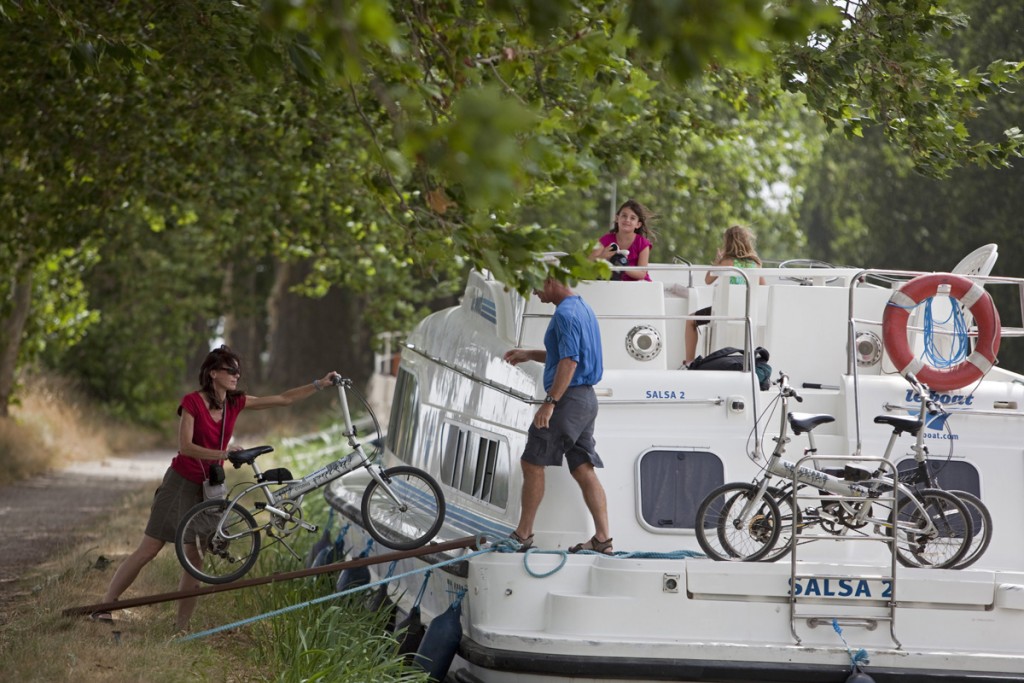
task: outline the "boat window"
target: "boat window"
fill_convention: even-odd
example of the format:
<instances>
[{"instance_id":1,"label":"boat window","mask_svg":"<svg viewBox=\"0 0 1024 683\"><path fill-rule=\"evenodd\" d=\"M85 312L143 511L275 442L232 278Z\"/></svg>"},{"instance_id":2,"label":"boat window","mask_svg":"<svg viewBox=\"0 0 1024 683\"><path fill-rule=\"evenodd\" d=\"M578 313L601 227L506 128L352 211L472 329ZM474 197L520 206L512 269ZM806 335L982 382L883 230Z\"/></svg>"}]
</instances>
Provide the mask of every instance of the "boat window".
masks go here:
<instances>
[{"instance_id":1,"label":"boat window","mask_svg":"<svg viewBox=\"0 0 1024 683\"><path fill-rule=\"evenodd\" d=\"M414 375L406 369L399 369L393 400L386 443L389 450L402 460L406 462L412 462L415 437L418 425L418 384Z\"/></svg>"},{"instance_id":2,"label":"boat window","mask_svg":"<svg viewBox=\"0 0 1024 683\"><path fill-rule=\"evenodd\" d=\"M937 488L953 491L965 491L981 498L980 479L977 469L970 463L956 460L930 459L927 463L932 476L937 484ZM912 458L907 458L897 463L897 470L901 475L916 468L918 463Z\"/></svg>"},{"instance_id":3,"label":"boat window","mask_svg":"<svg viewBox=\"0 0 1024 683\"><path fill-rule=\"evenodd\" d=\"M502 508L507 505L510 467L506 444L502 441L460 425L447 423L442 441L445 445L441 465L441 479L443 483L474 497Z\"/></svg>"},{"instance_id":4,"label":"boat window","mask_svg":"<svg viewBox=\"0 0 1024 683\"><path fill-rule=\"evenodd\" d=\"M694 529L697 507L709 492L724 483L724 469L721 461L714 453L698 451L653 450L642 454L639 464L640 490L639 503L642 521L654 529Z\"/></svg>"},{"instance_id":5,"label":"boat window","mask_svg":"<svg viewBox=\"0 0 1024 683\"><path fill-rule=\"evenodd\" d=\"M467 433L461 430L448 428L446 444L443 453L441 465L441 478L445 483L449 483L455 480L456 461L460 460L465 447L465 442L467 437Z\"/></svg>"},{"instance_id":6,"label":"boat window","mask_svg":"<svg viewBox=\"0 0 1024 683\"><path fill-rule=\"evenodd\" d=\"M490 477L490 481L485 481L486 499L492 504L503 509L507 506L510 482L510 460L508 456L508 444L503 442L495 442L493 447L488 454L489 461L493 458L493 466L489 465L489 469L486 475Z\"/></svg>"}]
</instances>

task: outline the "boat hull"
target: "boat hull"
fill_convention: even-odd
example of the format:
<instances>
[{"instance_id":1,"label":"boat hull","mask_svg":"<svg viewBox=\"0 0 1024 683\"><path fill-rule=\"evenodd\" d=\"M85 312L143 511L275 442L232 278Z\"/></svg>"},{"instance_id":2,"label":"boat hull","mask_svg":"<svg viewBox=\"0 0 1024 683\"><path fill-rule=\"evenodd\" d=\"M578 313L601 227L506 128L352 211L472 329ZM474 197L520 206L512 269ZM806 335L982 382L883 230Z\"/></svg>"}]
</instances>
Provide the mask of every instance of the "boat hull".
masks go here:
<instances>
[{"instance_id":1,"label":"boat hull","mask_svg":"<svg viewBox=\"0 0 1024 683\"><path fill-rule=\"evenodd\" d=\"M977 385L932 394L949 418L927 423L927 441L947 489L967 490L983 499L993 518L991 545L969 570L898 567L881 524L866 538L847 532L797 545L797 554L772 563L716 562L702 556L694 531L696 511L704 496L725 482L749 482L760 474L778 428L771 392L762 392L754 371L680 371L685 316L710 303L719 319L710 321L708 346L768 346L774 369L785 371L804 400L798 410L835 417L815 430L817 452L852 458L882 455L891 431L871 421L877 415L916 415L921 405L879 347L882 313L892 293L889 285L867 285L862 270L758 270L768 284L752 283L745 299L728 290L707 291L652 267L654 283L582 283L579 290L595 310L602 330L606 373L596 389L601 406L595 430L616 555L568 554L567 549L594 533L577 484L562 468L549 468L535 532L536 552L512 553L504 545L465 557L442 556L400 563L391 573L415 572L393 589L400 606L408 611L417 595L426 619L443 613L458 595L461 599L463 638L448 679L462 683L633 681L845 681L862 649L866 674L881 681L1024 681L1024 547L1014 525L1024 514L1024 376L996 367ZM540 363L510 365L500 359L509 347L539 348L551 307L506 291L502 284L476 272L459 306L431 315L413 331L402 354L385 454L387 465L410 464L430 472L443 487L448 511L438 542L480 533L492 541L507 538L518 522L521 479L518 458L543 389ZM367 538L359 528L361 482L345 479L331 487L327 500L354 522L348 547L362 548ZM912 464L909 438L895 452L894 464ZM799 436L791 446L794 462L808 444ZM1009 283L1024 292L1024 279Z\"/></svg>"}]
</instances>

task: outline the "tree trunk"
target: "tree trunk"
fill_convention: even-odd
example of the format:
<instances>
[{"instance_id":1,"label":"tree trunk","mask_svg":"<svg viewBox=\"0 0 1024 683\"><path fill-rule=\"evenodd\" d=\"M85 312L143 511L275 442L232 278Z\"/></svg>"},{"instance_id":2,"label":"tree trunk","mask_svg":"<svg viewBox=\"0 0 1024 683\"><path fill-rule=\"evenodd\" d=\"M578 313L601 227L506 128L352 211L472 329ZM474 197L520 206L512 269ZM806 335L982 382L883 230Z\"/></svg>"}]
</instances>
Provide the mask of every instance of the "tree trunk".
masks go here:
<instances>
[{"instance_id":1,"label":"tree trunk","mask_svg":"<svg viewBox=\"0 0 1024 683\"><path fill-rule=\"evenodd\" d=\"M266 378L266 391L278 392L319 378L329 370L335 370L346 377L352 378L361 392L371 373L373 358L370 330L363 320L364 302L362 298L348 291L333 288L321 299L311 299L289 291L291 287L303 281L309 271L309 262L288 264L277 263L275 283L268 301L268 336Z\"/></svg>"},{"instance_id":2,"label":"tree trunk","mask_svg":"<svg viewBox=\"0 0 1024 683\"><path fill-rule=\"evenodd\" d=\"M265 304L267 296L266 290L261 292L257 269L250 266L241 268L236 265L226 270L223 300L231 302L225 317L223 335L225 342L241 357L246 387L263 386L265 373L262 360L266 337ZM253 304L258 301L260 306Z\"/></svg>"},{"instance_id":3,"label":"tree trunk","mask_svg":"<svg viewBox=\"0 0 1024 683\"><path fill-rule=\"evenodd\" d=\"M10 285L12 292L12 307L10 316L4 320L0 320L0 417L7 417L14 388L17 369L17 363L23 332L31 308L32 288L32 269L24 266L16 269Z\"/></svg>"}]
</instances>

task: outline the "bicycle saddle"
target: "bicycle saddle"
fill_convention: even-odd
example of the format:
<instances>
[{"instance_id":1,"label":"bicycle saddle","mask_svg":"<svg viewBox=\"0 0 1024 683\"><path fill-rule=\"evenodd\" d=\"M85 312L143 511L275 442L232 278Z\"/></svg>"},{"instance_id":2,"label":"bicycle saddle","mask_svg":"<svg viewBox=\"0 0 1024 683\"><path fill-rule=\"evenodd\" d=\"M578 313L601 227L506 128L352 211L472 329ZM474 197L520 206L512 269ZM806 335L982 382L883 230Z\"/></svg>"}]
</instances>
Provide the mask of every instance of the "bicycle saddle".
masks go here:
<instances>
[{"instance_id":1,"label":"bicycle saddle","mask_svg":"<svg viewBox=\"0 0 1024 683\"><path fill-rule=\"evenodd\" d=\"M889 415L881 415L874 418L874 423L879 424L883 424L891 426L897 434L906 432L915 437L921 428L921 423L917 417Z\"/></svg>"},{"instance_id":2,"label":"bicycle saddle","mask_svg":"<svg viewBox=\"0 0 1024 683\"><path fill-rule=\"evenodd\" d=\"M239 468L244 464L251 464L260 455L273 451L274 447L267 445L262 445L229 453L228 459L235 468Z\"/></svg>"},{"instance_id":3,"label":"bicycle saddle","mask_svg":"<svg viewBox=\"0 0 1024 683\"><path fill-rule=\"evenodd\" d=\"M816 414L798 413L790 412L788 415L789 422L794 434L798 435L810 431L819 425L834 422L835 418L827 414Z\"/></svg>"}]
</instances>

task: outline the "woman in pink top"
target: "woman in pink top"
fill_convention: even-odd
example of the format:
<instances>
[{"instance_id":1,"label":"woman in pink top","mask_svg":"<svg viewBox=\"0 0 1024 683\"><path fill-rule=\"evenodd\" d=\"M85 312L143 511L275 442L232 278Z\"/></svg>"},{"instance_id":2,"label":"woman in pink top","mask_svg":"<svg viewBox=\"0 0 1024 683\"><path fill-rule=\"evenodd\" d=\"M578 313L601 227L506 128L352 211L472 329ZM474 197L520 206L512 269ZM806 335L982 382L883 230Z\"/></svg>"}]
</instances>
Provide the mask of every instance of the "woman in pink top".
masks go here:
<instances>
[{"instance_id":1,"label":"woman in pink top","mask_svg":"<svg viewBox=\"0 0 1024 683\"><path fill-rule=\"evenodd\" d=\"M203 484L214 464L223 466L229 447L237 417L245 409L257 410L288 405L308 397L331 383L339 374L333 371L312 382L269 397L248 396L237 388L241 369L239 356L223 345L208 354L199 371L200 389L184 396L178 409L180 418L178 434L179 449L155 494L144 536L137 548L116 570L102 602L114 602L132 584L143 567L156 557L165 543L173 543L178 523L190 508L203 500ZM179 631L187 629L198 598L179 600L176 626ZM199 587L199 582L183 571L178 590L189 590ZM113 621L110 612L95 612L90 617L97 621Z\"/></svg>"},{"instance_id":2,"label":"woman in pink top","mask_svg":"<svg viewBox=\"0 0 1024 683\"><path fill-rule=\"evenodd\" d=\"M610 261L615 265L620 265L613 260L618 251L627 251L625 262L621 265L636 267L630 270L614 272L612 279L628 281L651 280L646 267L649 262L651 248L654 235L648 224L655 217L648 209L633 199L629 199L617 210L614 227L610 231L601 237L598 245L589 256L590 260L604 259Z\"/></svg>"}]
</instances>

